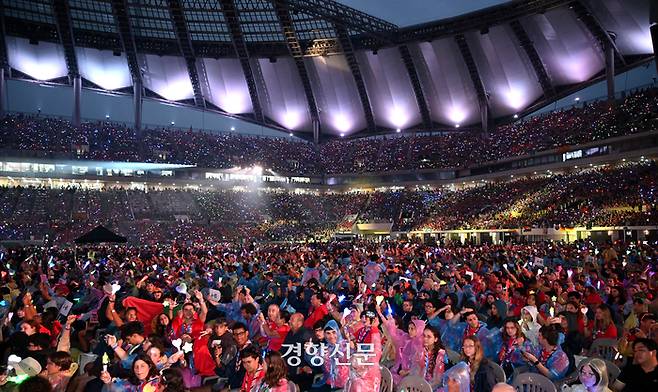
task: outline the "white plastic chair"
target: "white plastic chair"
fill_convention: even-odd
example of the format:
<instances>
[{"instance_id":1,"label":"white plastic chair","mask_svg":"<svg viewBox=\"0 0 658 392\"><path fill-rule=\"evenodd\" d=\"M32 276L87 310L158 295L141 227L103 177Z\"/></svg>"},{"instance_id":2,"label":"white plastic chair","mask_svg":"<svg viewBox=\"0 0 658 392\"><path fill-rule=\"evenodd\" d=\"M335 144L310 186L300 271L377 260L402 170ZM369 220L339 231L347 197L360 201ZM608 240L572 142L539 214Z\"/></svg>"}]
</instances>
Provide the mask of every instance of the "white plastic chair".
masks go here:
<instances>
[{"instance_id":1,"label":"white plastic chair","mask_svg":"<svg viewBox=\"0 0 658 392\"><path fill-rule=\"evenodd\" d=\"M78 369L79 367L81 373L84 373L84 369L87 364L91 362L95 362L97 360L98 356L99 355L88 353L81 353L78 358Z\"/></svg>"},{"instance_id":2,"label":"white plastic chair","mask_svg":"<svg viewBox=\"0 0 658 392\"><path fill-rule=\"evenodd\" d=\"M522 373L515 378L513 382L513 387L519 392L557 392L556 386L551 380L544 376L536 373Z\"/></svg>"},{"instance_id":3,"label":"white plastic chair","mask_svg":"<svg viewBox=\"0 0 658 392\"><path fill-rule=\"evenodd\" d=\"M381 375L381 377L380 392L393 392L393 378L391 373L389 369L385 367L380 365Z\"/></svg>"},{"instance_id":4,"label":"white plastic chair","mask_svg":"<svg viewBox=\"0 0 658 392\"><path fill-rule=\"evenodd\" d=\"M592 344L588 353L589 357L599 358L610 361L614 361L616 356L619 354L618 347L618 341L614 339L596 339Z\"/></svg>"},{"instance_id":5,"label":"white plastic chair","mask_svg":"<svg viewBox=\"0 0 658 392\"><path fill-rule=\"evenodd\" d=\"M422 377L410 375L401 380L397 388L397 392L432 392L432 386L425 380Z\"/></svg>"},{"instance_id":6,"label":"white plastic chair","mask_svg":"<svg viewBox=\"0 0 658 392\"><path fill-rule=\"evenodd\" d=\"M496 377L496 382L498 383L502 383L506 382L506 377L507 379L505 372L502 367L498 364L492 361L489 361L489 362L494 370L494 373Z\"/></svg>"}]
</instances>

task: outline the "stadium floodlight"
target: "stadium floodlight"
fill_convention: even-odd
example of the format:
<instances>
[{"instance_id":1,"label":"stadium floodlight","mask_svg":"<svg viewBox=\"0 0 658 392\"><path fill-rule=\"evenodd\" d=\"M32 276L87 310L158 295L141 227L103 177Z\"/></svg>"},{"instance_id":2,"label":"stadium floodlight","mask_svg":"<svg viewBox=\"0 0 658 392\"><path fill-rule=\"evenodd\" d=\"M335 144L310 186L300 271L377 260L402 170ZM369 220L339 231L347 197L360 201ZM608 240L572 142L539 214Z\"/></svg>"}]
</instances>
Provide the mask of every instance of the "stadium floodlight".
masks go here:
<instances>
[{"instance_id":1,"label":"stadium floodlight","mask_svg":"<svg viewBox=\"0 0 658 392\"><path fill-rule=\"evenodd\" d=\"M287 110L282 117L282 123L286 129L292 130L298 127L302 122L302 117L300 112L296 110Z\"/></svg>"},{"instance_id":2,"label":"stadium floodlight","mask_svg":"<svg viewBox=\"0 0 658 392\"><path fill-rule=\"evenodd\" d=\"M230 129L231 131L235 131L236 127L235 129L235 126L231 126Z\"/></svg>"},{"instance_id":3,"label":"stadium floodlight","mask_svg":"<svg viewBox=\"0 0 658 392\"><path fill-rule=\"evenodd\" d=\"M518 117L518 114L514 114L513 118L514 116L514 119L518 119L519 115Z\"/></svg>"},{"instance_id":4,"label":"stadium floodlight","mask_svg":"<svg viewBox=\"0 0 658 392\"><path fill-rule=\"evenodd\" d=\"M402 127L406 124L408 120L408 116L406 114L402 109L398 107L394 107L390 112L390 120L392 124L398 128Z\"/></svg>"},{"instance_id":5,"label":"stadium floodlight","mask_svg":"<svg viewBox=\"0 0 658 392\"><path fill-rule=\"evenodd\" d=\"M347 116L341 113L337 114L333 117L333 119L334 125L336 129L342 133L344 133L350 130L351 124Z\"/></svg>"},{"instance_id":6,"label":"stadium floodlight","mask_svg":"<svg viewBox=\"0 0 658 392\"><path fill-rule=\"evenodd\" d=\"M524 95L522 90L518 88L510 88L505 95L505 99L508 106L515 109L521 109L524 105Z\"/></svg>"},{"instance_id":7,"label":"stadium floodlight","mask_svg":"<svg viewBox=\"0 0 658 392\"><path fill-rule=\"evenodd\" d=\"M346 135L344 133L340 133L340 137L344 137Z\"/></svg>"},{"instance_id":8,"label":"stadium floodlight","mask_svg":"<svg viewBox=\"0 0 658 392\"><path fill-rule=\"evenodd\" d=\"M289 136L292 137L293 135L292 131L290 134L289 132Z\"/></svg>"},{"instance_id":9,"label":"stadium floodlight","mask_svg":"<svg viewBox=\"0 0 658 392\"><path fill-rule=\"evenodd\" d=\"M46 81L65 76L68 74L64 52L61 46L46 42L39 42L39 45L30 45L28 39L18 38L8 38L7 43L9 65L13 68L39 81Z\"/></svg>"},{"instance_id":10,"label":"stadium floodlight","mask_svg":"<svg viewBox=\"0 0 658 392\"><path fill-rule=\"evenodd\" d=\"M396 133L401 133L401 129L399 128L397 128L396 131Z\"/></svg>"},{"instance_id":11,"label":"stadium floodlight","mask_svg":"<svg viewBox=\"0 0 658 392\"><path fill-rule=\"evenodd\" d=\"M467 115L465 111L462 108L454 106L449 110L447 115L450 120L454 123L460 123L465 120Z\"/></svg>"},{"instance_id":12,"label":"stadium floodlight","mask_svg":"<svg viewBox=\"0 0 658 392\"><path fill-rule=\"evenodd\" d=\"M580 97L576 97L575 100L576 102L580 101Z\"/></svg>"},{"instance_id":13,"label":"stadium floodlight","mask_svg":"<svg viewBox=\"0 0 658 392\"><path fill-rule=\"evenodd\" d=\"M460 126L460 124L455 124L455 128L459 128Z\"/></svg>"}]
</instances>

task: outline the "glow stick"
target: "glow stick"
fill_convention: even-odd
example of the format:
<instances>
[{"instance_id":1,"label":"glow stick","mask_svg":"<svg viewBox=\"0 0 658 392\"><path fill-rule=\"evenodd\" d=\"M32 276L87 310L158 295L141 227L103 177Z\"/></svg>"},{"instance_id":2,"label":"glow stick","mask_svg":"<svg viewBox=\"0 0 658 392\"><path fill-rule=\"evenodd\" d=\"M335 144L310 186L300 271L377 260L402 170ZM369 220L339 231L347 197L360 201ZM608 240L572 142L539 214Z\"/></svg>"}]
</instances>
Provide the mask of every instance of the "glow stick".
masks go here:
<instances>
[{"instance_id":1,"label":"glow stick","mask_svg":"<svg viewBox=\"0 0 658 392\"><path fill-rule=\"evenodd\" d=\"M108 370L108 365L110 362L109 357L107 353L104 353L102 357L103 372L107 372Z\"/></svg>"}]
</instances>

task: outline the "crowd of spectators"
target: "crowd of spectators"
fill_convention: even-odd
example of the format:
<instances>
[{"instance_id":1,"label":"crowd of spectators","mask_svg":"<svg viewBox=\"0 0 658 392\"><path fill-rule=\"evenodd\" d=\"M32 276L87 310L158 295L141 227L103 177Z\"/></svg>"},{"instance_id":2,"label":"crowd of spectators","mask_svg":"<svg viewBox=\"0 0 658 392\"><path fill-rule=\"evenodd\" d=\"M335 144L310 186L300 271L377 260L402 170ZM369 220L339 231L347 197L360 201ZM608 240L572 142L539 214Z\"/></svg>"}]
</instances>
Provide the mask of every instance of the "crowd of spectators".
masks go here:
<instances>
[{"instance_id":1,"label":"crowd of spectators","mask_svg":"<svg viewBox=\"0 0 658 392\"><path fill-rule=\"evenodd\" d=\"M658 171L653 160L580 169L564 173L546 173L496 182L467 184L459 188L442 187L434 189L395 189L388 191L299 193L292 190L263 189L246 191L228 190L142 190L27 187L0 187L0 239L24 240L48 238L56 243L68 243L97 225L102 224L127 236L132 243L156 243L164 241L206 241L247 238L268 241L301 240L309 238L331 238L334 233L350 233L354 223L391 223L393 231L431 231L465 229L501 229L615 226L652 226L658 224Z\"/></svg>"},{"instance_id":2,"label":"crowd of spectators","mask_svg":"<svg viewBox=\"0 0 658 392\"><path fill-rule=\"evenodd\" d=\"M495 128L486 136L470 131L457 131L436 135L417 135L330 141L319 146L289 138L258 137L233 134L216 134L191 130L165 129L148 129L139 134L126 126L106 122L86 123L76 128L64 120L21 115L7 116L0 121L0 145L2 149L23 154L32 151L48 157L122 161L161 162L196 165L200 167L219 168L252 167L258 165L282 174L316 175L341 173L382 172L423 169L460 168L522 155L626 135L656 130L658 123L658 89L653 88L632 93L613 105L603 102L595 102L522 120Z\"/></svg>"},{"instance_id":3,"label":"crowd of spectators","mask_svg":"<svg viewBox=\"0 0 658 392\"><path fill-rule=\"evenodd\" d=\"M388 369L396 386L415 376L426 381L435 392L506 392L525 373L535 373L530 383L551 382L564 391L652 391L658 381L656 352L658 337L658 281L656 277L658 245L638 242L595 243L581 239L573 243L549 242L472 245L447 242L389 241L378 243L364 241L299 244L255 244L250 242L216 241L210 244L161 243L138 247L131 246L35 247L0 249L0 288L3 294L0 310L1 390L22 392L203 391L279 392L312 391L378 392L385 375L381 369Z\"/></svg>"}]
</instances>

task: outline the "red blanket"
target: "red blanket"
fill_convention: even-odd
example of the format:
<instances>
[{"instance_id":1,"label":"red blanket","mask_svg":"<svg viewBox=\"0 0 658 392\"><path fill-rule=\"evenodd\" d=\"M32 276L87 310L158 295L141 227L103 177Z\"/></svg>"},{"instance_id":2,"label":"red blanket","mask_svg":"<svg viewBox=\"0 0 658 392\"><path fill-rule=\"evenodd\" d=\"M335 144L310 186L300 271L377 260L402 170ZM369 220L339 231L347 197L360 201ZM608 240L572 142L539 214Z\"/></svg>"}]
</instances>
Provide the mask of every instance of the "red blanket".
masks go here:
<instances>
[{"instance_id":1,"label":"red blanket","mask_svg":"<svg viewBox=\"0 0 658 392\"><path fill-rule=\"evenodd\" d=\"M138 320L142 322L144 325L145 336L148 336L152 331L152 320L162 313L164 308L163 304L134 297L128 297L123 300L123 308L132 307L137 308L137 314Z\"/></svg>"}]
</instances>

